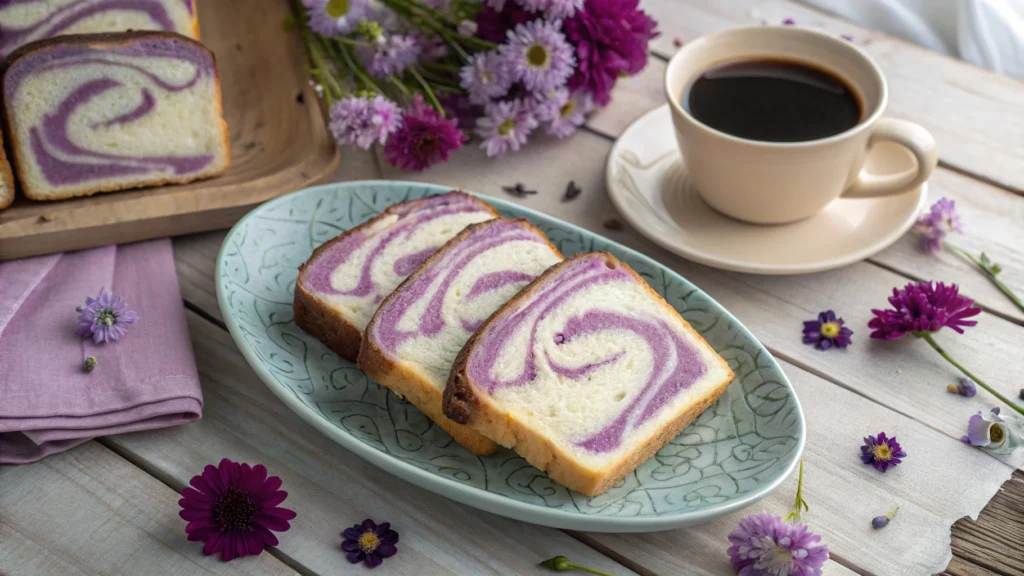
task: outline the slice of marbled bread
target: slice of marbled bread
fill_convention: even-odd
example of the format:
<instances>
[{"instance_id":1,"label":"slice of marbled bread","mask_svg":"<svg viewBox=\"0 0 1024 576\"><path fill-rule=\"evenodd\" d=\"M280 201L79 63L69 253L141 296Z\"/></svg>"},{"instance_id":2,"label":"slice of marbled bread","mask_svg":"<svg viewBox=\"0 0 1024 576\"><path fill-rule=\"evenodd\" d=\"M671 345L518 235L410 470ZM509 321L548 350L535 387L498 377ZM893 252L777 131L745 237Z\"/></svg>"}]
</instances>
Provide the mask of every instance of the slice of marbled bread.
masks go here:
<instances>
[{"instance_id":1,"label":"slice of marbled bread","mask_svg":"<svg viewBox=\"0 0 1024 576\"><path fill-rule=\"evenodd\" d=\"M199 38L198 22L194 0L0 0L0 58L5 57L19 47L27 43L60 35L131 31L160 31L175 32L195 39Z\"/></svg>"},{"instance_id":2,"label":"slice of marbled bread","mask_svg":"<svg viewBox=\"0 0 1024 576\"><path fill-rule=\"evenodd\" d=\"M3 77L4 113L17 176L26 197L37 200L53 200L136 187L185 182L221 174L230 164L229 135L222 114L219 80L213 54L200 43L177 34L160 32L128 32L115 34L63 36L23 46L10 56Z\"/></svg>"},{"instance_id":3,"label":"slice of marbled bread","mask_svg":"<svg viewBox=\"0 0 1024 576\"><path fill-rule=\"evenodd\" d=\"M296 283L293 308L297 325L349 361L356 361L363 331L380 305L416 268L445 243L469 225L498 217L497 212L488 204L467 194L453 191L446 194L426 197L393 205L378 216L322 244L301 267Z\"/></svg>"},{"instance_id":4,"label":"slice of marbled bread","mask_svg":"<svg viewBox=\"0 0 1024 576\"><path fill-rule=\"evenodd\" d=\"M485 455L497 452L498 444L478 432L448 419L442 412L443 393L454 360L473 332L495 311L548 268L562 260L561 255L542 232L524 220L496 219L467 227L422 264L381 305L367 327L358 358L359 367L375 380L411 402L462 445L475 454Z\"/></svg>"},{"instance_id":5,"label":"slice of marbled bread","mask_svg":"<svg viewBox=\"0 0 1024 576\"><path fill-rule=\"evenodd\" d=\"M0 210L8 207L13 202L15 194L15 187L13 175L11 167L7 159L4 147L0 143ZM0 137L1 142L3 137Z\"/></svg>"},{"instance_id":6,"label":"slice of marbled bread","mask_svg":"<svg viewBox=\"0 0 1024 576\"><path fill-rule=\"evenodd\" d=\"M718 398L734 377L727 363L634 271L607 253L585 253L554 266L492 316L470 339L453 365L444 398L444 413L455 422L467 425L516 452L559 483L588 496L599 495L658 451Z\"/></svg>"}]
</instances>

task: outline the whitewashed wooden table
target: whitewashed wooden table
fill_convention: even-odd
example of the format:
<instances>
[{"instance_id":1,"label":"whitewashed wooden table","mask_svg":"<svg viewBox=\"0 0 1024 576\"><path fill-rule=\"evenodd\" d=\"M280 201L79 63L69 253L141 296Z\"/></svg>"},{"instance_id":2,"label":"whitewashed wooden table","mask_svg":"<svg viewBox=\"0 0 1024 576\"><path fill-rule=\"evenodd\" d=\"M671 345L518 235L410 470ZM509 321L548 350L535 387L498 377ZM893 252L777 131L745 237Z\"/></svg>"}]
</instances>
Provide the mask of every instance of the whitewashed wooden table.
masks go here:
<instances>
[{"instance_id":1,"label":"whitewashed wooden table","mask_svg":"<svg viewBox=\"0 0 1024 576\"><path fill-rule=\"evenodd\" d=\"M675 38L685 41L714 30L787 18L847 35L879 61L892 87L890 114L926 125L939 142L940 166L931 179L931 197L955 198L969 230L959 243L974 252L983 250L1004 267L1002 279L1021 294L1024 286L1024 85L781 0L646 0L662 31L647 70L617 87L612 106L594 116L583 131L567 141L536 139L522 152L492 162L472 147L459 152L450 163L421 174L400 173L374 154L346 151L337 179L418 179L501 196L501 186L519 182L540 192L519 202L604 234L670 265L730 309L777 357L796 387L808 421L805 494L812 507L807 519L833 550L826 574L917 574L946 549L951 524L953 556L947 573L1024 575L1024 475L1014 470L1021 460L1001 460L959 444L968 416L995 404L983 391L973 399L952 403L943 390L957 375L931 351L910 341L878 346L866 338L870 307L882 307L892 287L923 278L956 282L986 309L977 328L957 339L941 334L965 363L986 374L1004 394L1015 399L1024 380L1024 316L983 277L954 255L924 256L910 237L866 261L832 272L797 277L762 277L717 271L673 257L627 227L616 232L601 225L616 214L603 190L604 161L613 141L631 120L663 102L660 79ZM374 574L535 574L538 562L557 554L614 574L729 574L726 535L748 510L700 527L650 534L569 533L508 520L452 502L383 473L320 435L277 401L246 364L224 328L214 293L214 260L224 232L175 239L178 272L205 396L204 418L198 423L174 429L101 438L33 465L0 468L0 574L360 574L339 549L341 529L367 517L390 522L401 534L398 555L385 562ZM224 563L201 555L201 546L186 541L177 506L178 493L192 475L223 457L265 465L282 479L298 517L277 547L260 556ZM861 436L882 430L899 435L923 481L900 482L900 468L884 476L861 464L856 455ZM830 307L845 317L856 332L855 344L844 353L822 353L800 342L801 322ZM865 523L894 503L903 507L895 525L920 537L896 550L885 532L872 532ZM796 478L754 508L784 514L792 500ZM936 502L929 481L962 484L963 498ZM562 204L561 197L570 179L584 189L580 199ZM1008 479L999 492L971 489L981 479ZM988 502L978 521L957 518L978 512Z\"/></svg>"}]
</instances>

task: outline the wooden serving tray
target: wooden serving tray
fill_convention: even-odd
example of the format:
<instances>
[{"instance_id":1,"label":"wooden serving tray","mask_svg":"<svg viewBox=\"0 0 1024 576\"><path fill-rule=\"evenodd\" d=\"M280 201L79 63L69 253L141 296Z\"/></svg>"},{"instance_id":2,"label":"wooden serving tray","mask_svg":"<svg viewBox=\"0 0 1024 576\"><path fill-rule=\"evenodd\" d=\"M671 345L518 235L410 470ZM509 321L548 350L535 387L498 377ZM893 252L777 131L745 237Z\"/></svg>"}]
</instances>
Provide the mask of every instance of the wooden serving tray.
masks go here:
<instances>
[{"instance_id":1,"label":"wooden serving tray","mask_svg":"<svg viewBox=\"0 0 1024 576\"><path fill-rule=\"evenodd\" d=\"M10 208L0 211L0 261L24 257L229 227L251 208L271 198L329 179L339 164L340 154L327 129L315 94L307 82L305 52L298 35L284 30L289 3L278 0L245 0L244 5L223 0L198 1L201 39L215 54L221 79L224 111L230 132L232 160L230 169L219 177L187 184L100 194L90 197L52 202L32 202L19 197Z\"/></svg>"}]
</instances>

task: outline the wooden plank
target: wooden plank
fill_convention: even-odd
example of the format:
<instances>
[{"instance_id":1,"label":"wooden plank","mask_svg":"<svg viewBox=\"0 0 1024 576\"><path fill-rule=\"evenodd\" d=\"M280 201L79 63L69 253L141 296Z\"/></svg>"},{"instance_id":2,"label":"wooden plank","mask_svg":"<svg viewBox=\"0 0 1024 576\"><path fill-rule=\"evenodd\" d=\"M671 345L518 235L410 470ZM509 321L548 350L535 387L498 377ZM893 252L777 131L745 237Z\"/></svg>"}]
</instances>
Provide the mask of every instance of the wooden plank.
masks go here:
<instances>
[{"instance_id":1,"label":"wooden plank","mask_svg":"<svg viewBox=\"0 0 1024 576\"><path fill-rule=\"evenodd\" d=\"M298 512L290 531L281 535L279 550L313 572L325 574L347 570L348 564L340 550L340 531L366 518L390 522L400 534L399 553L375 570L374 574L417 574L423 576L455 573L476 574L546 574L536 563L559 554L615 574L633 573L562 532L506 519L463 506L384 473L326 438L295 415L266 388L245 362L227 332L189 312L189 324L204 392L204 413L202 421L174 429L119 435L103 440L116 450L177 489L207 464L226 457L245 462L265 464L273 475L281 476L289 496L284 505Z\"/></svg>"},{"instance_id":2,"label":"wooden plank","mask_svg":"<svg viewBox=\"0 0 1024 576\"><path fill-rule=\"evenodd\" d=\"M963 515L976 515L1004 480L1010 477L1011 469L983 452L961 444L943 434L784 362L783 366L794 385L803 406L809 431L804 456L805 468L804 497L811 507L804 517L813 530L821 534L835 561L872 574L922 574L940 571L948 560L950 524ZM623 555L659 574L727 573L727 535L742 517L759 510L784 516L793 503L797 479L795 475L762 502L720 520L689 529L647 534L583 534L583 540ZM903 464L882 474L858 460L860 438L881 429L897 436L909 455ZM871 528L871 519L899 506L899 515L882 531ZM988 553L1005 564L1007 553L994 550L993 543L1012 545L1000 539L989 540ZM959 498L941 499L935 494L961 494ZM1003 529L1002 537L1016 535ZM692 562L699 570L692 573Z\"/></svg>"},{"instance_id":3,"label":"wooden plank","mask_svg":"<svg viewBox=\"0 0 1024 576\"><path fill-rule=\"evenodd\" d=\"M228 574L293 575L297 573L269 554L230 563L202 555L201 545L186 541L185 523L178 515L178 494L96 442L89 442L72 450L30 465L0 467L0 573L21 576L64 574L141 576L161 574Z\"/></svg>"},{"instance_id":4,"label":"wooden plank","mask_svg":"<svg viewBox=\"0 0 1024 576\"><path fill-rule=\"evenodd\" d=\"M1018 294L1024 296L1024 230L1019 223L1024 220L1024 200L1018 195L944 168L937 168L930 180L929 196L933 201L944 196L955 200L963 217L966 234L950 237L952 242L976 255L984 251L1004 268L999 278ZM954 281L961 285L963 292L976 300L987 309L1017 323L1024 323L1024 312L1019 309L980 272L962 258L948 251L934 257L925 253L917 236L908 233L900 242L868 259L913 279ZM612 104L589 119L587 127L615 139L634 120L648 111L663 104L662 80L665 64L653 58L639 76L621 80L616 88Z\"/></svg>"},{"instance_id":5,"label":"wooden plank","mask_svg":"<svg viewBox=\"0 0 1024 576\"><path fill-rule=\"evenodd\" d=\"M1024 117L1019 111L1024 98L1024 83L924 49L912 44L861 28L826 14L786 0L722 0L681 3L677 0L645 0L644 6L658 21L662 35L653 41L651 49L664 58L676 52L672 39L678 38L685 42L713 31L740 26L758 25L762 20L779 25L784 18L794 18L798 24L822 28L836 34L851 34L856 43L876 60L888 80L890 91L889 115L919 122L936 137L941 162L959 171L978 176L1019 193L1024 193L1024 172L1020 169L1024 151Z\"/></svg>"},{"instance_id":6,"label":"wooden plank","mask_svg":"<svg viewBox=\"0 0 1024 576\"><path fill-rule=\"evenodd\" d=\"M1024 574L1024 522L1024 472L1016 471L1011 480L1004 485L976 520L960 519L953 528L952 551L962 560L953 562L947 569L948 576L972 576L982 574L1001 574L1007 576Z\"/></svg>"},{"instance_id":7,"label":"wooden plank","mask_svg":"<svg viewBox=\"0 0 1024 576\"><path fill-rule=\"evenodd\" d=\"M288 3L275 0L252 1L246 10L236 10L229 2L198 2L203 41L214 51L220 73L225 117L229 125L233 166L221 177L182 186L168 186L55 202L32 202L22 199L0 214L0 260L228 227L258 203L330 177L338 165L340 156L327 130L315 96L307 81L304 49L297 35L285 31L282 24L288 12Z\"/></svg>"}]
</instances>

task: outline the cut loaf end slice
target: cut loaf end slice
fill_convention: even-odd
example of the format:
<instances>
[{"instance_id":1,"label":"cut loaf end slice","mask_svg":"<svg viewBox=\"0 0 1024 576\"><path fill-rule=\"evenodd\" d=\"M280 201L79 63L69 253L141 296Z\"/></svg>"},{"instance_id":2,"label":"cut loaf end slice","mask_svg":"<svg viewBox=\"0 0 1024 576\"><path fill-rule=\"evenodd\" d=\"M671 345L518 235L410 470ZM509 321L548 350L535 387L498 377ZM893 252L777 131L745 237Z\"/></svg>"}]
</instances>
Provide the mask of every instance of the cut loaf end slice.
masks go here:
<instances>
[{"instance_id":1,"label":"cut loaf end slice","mask_svg":"<svg viewBox=\"0 0 1024 576\"><path fill-rule=\"evenodd\" d=\"M467 227L429 258L382 303L367 327L358 358L359 367L375 380L411 402L463 446L477 455L489 455L499 450L496 443L473 429L451 421L442 411L443 394L453 362L471 335L494 312L551 266L563 260L561 255L542 232L523 219L495 219Z\"/></svg>"},{"instance_id":2,"label":"cut loaf end slice","mask_svg":"<svg viewBox=\"0 0 1024 576\"><path fill-rule=\"evenodd\" d=\"M715 401L734 378L730 367L670 305L625 264L606 253L588 253L575 256L552 268L498 311L470 339L455 361L444 395L444 414L512 449L557 482L588 496L602 493L657 452Z\"/></svg>"},{"instance_id":3,"label":"cut loaf end slice","mask_svg":"<svg viewBox=\"0 0 1024 576\"><path fill-rule=\"evenodd\" d=\"M393 205L378 216L328 241L316 249L308 261L301 266L296 284L293 308L296 324L347 360L355 362L359 351L362 333L379 306L414 270L445 243L469 225L498 217L497 212L488 204L467 194L453 191L442 195L432 196Z\"/></svg>"},{"instance_id":4,"label":"cut loaf end slice","mask_svg":"<svg viewBox=\"0 0 1024 576\"><path fill-rule=\"evenodd\" d=\"M54 200L138 187L187 182L223 173L230 165L229 135L222 111L219 79L213 54L201 43L171 32L127 32L123 33L61 36L23 46L10 56L3 78L4 109L15 169L25 197L36 200Z\"/></svg>"},{"instance_id":5,"label":"cut loaf end slice","mask_svg":"<svg viewBox=\"0 0 1024 576\"><path fill-rule=\"evenodd\" d=\"M112 2L101 0L38 0L33 2L1 2L0 7L0 58L5 57L19 47L30 42L62 35L89 34L130 31L162 31L179 33L194 39L199 39L198 19L194 0L126 0Z\"/></svg>"}]
</instances>

